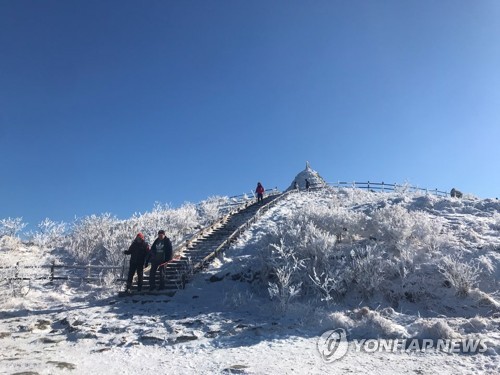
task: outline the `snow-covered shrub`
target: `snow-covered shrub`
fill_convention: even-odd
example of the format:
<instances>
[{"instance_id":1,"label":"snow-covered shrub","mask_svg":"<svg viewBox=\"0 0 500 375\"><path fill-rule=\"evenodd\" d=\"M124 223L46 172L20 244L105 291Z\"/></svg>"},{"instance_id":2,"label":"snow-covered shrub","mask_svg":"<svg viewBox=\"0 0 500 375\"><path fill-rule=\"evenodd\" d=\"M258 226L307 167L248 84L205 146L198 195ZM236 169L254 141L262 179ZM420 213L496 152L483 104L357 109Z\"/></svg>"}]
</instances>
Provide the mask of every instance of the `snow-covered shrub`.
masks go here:
<instances>
[{"instance_id":1,"label":"snow-covered shrub","mask_svg":"<svg viewBox=\"0 0 500 375\"><path fill-rule=\"evenodd\" d=\"M291 301L296 297L297 297L300 291L301 283L295 284L291 283L293 271L289 268L283 266L278 268L275 270L276 278L277 282L269 282L269 286L268 289L271 299L277 299L279 304L280 311L285 312L287 309Z\"/></svg>"},{"instance_id":2,"label":"snow-covered shrub","mask_svg":"<svg viewBox=\"0 0 500 375\"><path fill-rule=\"evenodd\" d=\"M373 338L380 337L397 339L395 338L407 338L409 335L405 328L399 324L383 316L377 311L372 310L366 306L353 311L350 315L351 318L354 323L354 327L351 328L350 332L352 336L360 338Z\"/></svg>"},{"instance_id":3,"label":"snow-covered shrub","mask_svg":"<svg viewBox=\"0 0 500 375\"><path fill-rule=\"evenodd\" d=\"M351 252L351 259L352 264L351 269L353 281L361 292L365 295L369 296L379 289L379 287L385 278L387 263L383 256L383 251L377 245L371 246L370 245L363 247L356 247Z\"/></svg>"},{"instance_id":4,"label":"snow-covered shrub","mask_svg":"<svg viewBox=\"0 0 500 375\"><path fill-rule=\"evenodd\" d=\"M300 258L309 259L312 267L317 266L321 263L327 261L327 258L332 255L336 241L336 236L333 234L319 228L314 223L310 222L301 229L302 236L297 238L295 247L300 254Z\"/></svg>"},{"instance_id":5,"label":"snow-covered shrub","mask_svg":"<svg viewBox=\"0 0 500 375\"><path fill-rule=\"evenodd\" d=\"M99 284L105 288L111 288L116 287L117 273L112 270L104 270L100 273L99 278Z\"/></svg>"},{"instance_id":6,"label":"snow-covered shrub","mask_svg":"<svg viewBox=\"0 0 500 375\"><path fill-rule=\"evenodd\" d=\"M411 192L411 184L407 182L406 182L403 184L394 186L394 193L400 195L404 196L408 196Z\"/></svg>"},{"instance_id":7,"label":"snow-covered shrub","mask_svg":"<svg viewBox=\"0 0 500 375\"><path fill-rule=\"evenodd\" d=\"M329 315L328 318L329 319L331 323L331 327L338 328L342 328L346 330L350 331L351 328L355 326L356 323L350 316L343 312L334 312Z\"/></svg>"},{"instance_id":8,"label":"snow-covered shrub","mask_svg":"<svg viewBox=\"0 0 500 375\"><path fill-rule=\"evenodd\" d=\"M449 235L445 232L443 219L433 218L421 211L415 211L411 213L414 221L413 227L412 240L416 243L422 246L422 247L425 252L434 253L440 250L441 247L446 243L450 241Z\"/></svg>"},{"instance_id":9,"label":"snow-covered shrub","mask_svg":"<svg viewBox=\"0 0 500 375\"><path fill-rule=\"evenodd\" d=\"M371 223L377 239L378 240L386 241L393 244L398 248L403 247L412 235L415 222L411 213L406 208L401 205L395 205L393 206L387 206L378 210L373 213Z\"/></svg>"},{"instance_id":10,"label":"snow-covered shrub","mask_svg":"<svg viewBox=\"0 0 500 375\"><path fill-rule=\"evenodd\" d=\"M302 292L307 293L311 290L317 289L308 275L312 275L313 269L320 275L325 271L325 267L329 265L328 258L333 256L333 252L336 241L336 236L317 227L314 223L307 221L304 217L299 215L292 220L283 223L271 228L267 237L268 241L264 249L261 253L261 257L263 266L262 275L265 280L276 273L277 268L285 266L296 271L301 268L302 271L294 273L295 277L294 282L303 284Z\"/></svg>"},{"instance_id":11,"label":"snow-covered shrub","mask_svg":"<svg viewBox=\"0 0 500 375\"><path fill-rule=\"evenodd\" d=\"M18 250L22 243L19 237L4 235L5 236L0 236L0 250L4 250L8 251L13 250Z\"/></svg>"},{"instance_id":12,"label":"snow-covered shrub","mask_svg":"<svg viewBox=\"0 0 500 375\"><path fill-rule=\"evenodd\" d=\"M432 263L425 263L416 265L413 269L402 269L404 262L391 261L391 265L387 268L397 272L397 277L393 278L387 277L387 282L381 283L380 291L391 304L392 306L397 307L403 301L414 303L422 303L427 304L438 298L436 293L442 284L442 279L436 264Z\"/></svg>"},{"instance_id":13,"label":"snow-covered shrub","mask_svg":"<svg viewBox=\"0 0 500 375\"><path fill-rule=\"evenodd\" d=\"M263 250L267 253L262 255L268 267L263 271L267 275L268 291L271 299L275 299L279 302L279 307L282 312L286 311L290 302L299 295L302 283L300 274L304 266L303 261L297 257L294 250L281 241L277 244L270 244L267 250Z\"/></svg>"},{"instance_id":14,"label":"snow-covered shrub","mask_svg":"<svg viewBox=\"0 0 500 375\"><path fill-rule=\"evenodd\" d=\"M336 235L317 227L312 221L308 221L309 217L300 214L291 219L271 228L267 237L268 241L261 252L262 265L261 276L264 280L275 284L275 278L278 273L283 276L282 285L293 285L294 296L298 296L298 284L300 287L300 294L323 300L329 303L339 300L347 291L347 287L351 283L352 277L346 255L341 249L335 249ZM273 285L272 291L275 295L279 295L286 300L286 288L277 288Z\"/></svg>"},{"instance_id":15,"label":"snow-covered shrub","mask_svg":"<svg viewBox=\"0 0 500 375\"><path fill-rule=\"evenodd\" d=\"M483 255L481 255L480 257L479 255L478 261L481 267L482 268L489 274L493 274L496 269L494 262L494 260L487 256Z\"/></svg>"},{"instance_id":16,"label":"snow-covered shrub","mask_svg":"<svg viewBox=\"0 0 500 375\"><path fill-rule=\"evenodd\" d=\"M490 225L491 230L493 230L499 232L500 232L500 212L494 212L492 218Z\"/></svg>"},{"instance_id":17,"label":"snow-covered shrub","mask_svg":"<svg viewBox=\"0 0 500 375\"><path fill-rule=\"evenodd\" d=\"M441 320L419 319L415 323L411 324L409 329L413 337L421 339L430 339L434 340L443 339L451 339L460 338L460 334L456 332L448 325L446 321L439 319Z\"/></svg>"},{"instance_id":18,"label":"snow-covered shrub","mask_svg":"<svg viewBox=\"0 0 500 375\"><path fill-rule=\"evenodd\" d=\"M236 290L236 288L232 288L234 289L229 292L225 293L223 300L223 305L228 307L235 308L240 308L238 307L249 305L253 303L254 294L250 290L246 290L242 292L241 290Z\"/></svg>"},{"instance_id":19,"label":"snow-covered shrub","mask_svg":"<svg viewBox=\"0 0 500 375\"><path fill-rule=\"evenodd\" d=\"M26 296L29 292L31 288L31 283L30 276L37 273L36 272L39 268L32 268L28 269L20 266L18 262L15 266L3 268L1 270L0 276L0 280L3 284L1 289L2 293L1 292L2 297L6 298L13 297L22 297Z\"/></svg>"},{"instance_id":20,"label":"snow-covered shrub","mask_svg":"<svg viewBox=\"0 0 500 375\"><path fill-rule=\"evenodd\" d=\"M297 216L302 216L300 220L307 222L312 222L315 226L331 235L335 235L338 241L351 241L365 234L366 216L364 213L350 210L345 207L330 204L325 206L308 207L299 212Z\"/></svg>"},{"instance_id":21,"label":"snow-covered shrub","mask_svg":"<svg viewBox=\"0 0 500 375\"><path fill-rule=\"evenodd\" d=\"M464 261L460 255L447 255L442 258L439 270L444 277L447 284L455 289L457 295L463 297L468 295L472 288L473 288L477 285L480 272L480 266L477 262L471 261L468 262Z\"/></svg>"},{"instance_id":22,"label":"snow-covered shrub","mask_svg":"<svg viewBox=\"0 0 500 375\"><path fill-rule=\"evenodd\" d=\"M469 293L470 298L477 302L478 306L486 307L492 310L490 311L500 312L500 301L497 301L496 297L498 296L498 291L490 294L484 292L476 288L477 289L472 289Z\"/></svg>"},{"instance_id":23,"label":"snow-covered shrub","mask_svg":"<svg viewBox=\"0 0 500 375\"><path fill-rule=\"evenodd\" d=\"M438 252L443 245L450 241L450 237L445 233L443 221L433 217L421 211L410 211L398 204L393 206L387 206L374 212L371 222L371 226L375 237L380 241L385 243L386 248L392 248L397 251L392 258L399 266L400 273L403 278L408 274L415 271L416 264L429 260L432 256Z\"/></svg>"},{"instance_id":24,"label":"snow-covered shrub","mask_svg":"<svg viewBox=\"0 0 500 375\"><path fill-rule=\"evenodd\" d=\"M471 333L486 332L490 330L494 329L494 324L492 320L488 318L477 316L466 320L461 324L460 329L467 333Z\"/></svg>"},{"instance_id":25,"label":"snow-covered shrub","mask_svg":"<svg viewBox=\"0 0 500 375\"><path fill-rule=\"evenodd\" d=\"M338 300L347 292L348 285L345 276L345 267L344 269L336 267L330 267L326 269L320 274L317 273L314 266L311 274L308 275L310 279L321 295L321 300L325 301L329 304Z\"/></svg>"}]
</instances>

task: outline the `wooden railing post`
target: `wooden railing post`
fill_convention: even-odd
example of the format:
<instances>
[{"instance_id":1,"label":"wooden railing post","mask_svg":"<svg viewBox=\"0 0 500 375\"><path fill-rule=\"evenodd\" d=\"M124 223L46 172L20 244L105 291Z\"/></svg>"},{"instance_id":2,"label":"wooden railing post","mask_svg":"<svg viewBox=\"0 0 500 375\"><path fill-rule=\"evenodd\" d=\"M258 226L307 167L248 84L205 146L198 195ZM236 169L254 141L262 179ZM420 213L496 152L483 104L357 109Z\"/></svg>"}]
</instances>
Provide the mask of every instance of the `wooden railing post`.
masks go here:
<instances>
[{"instance_id":1,"label":"wooden railing post","mask_svg":"<svg viewBox=\"0 0 500 375\"><path fill-rule=\"evenodd\" d=\"M52 282L54 281L55 265L55 260L53 260L51 265L50 274L50 281Z\"/></svg>"},{"instance_id":2,"label":"wooden railing post","mask_svg":"<svg viewBox=\"0 0 500 375\"><path fill-rule=\"evenodd\" d=\"M121 272L120 279L124 279L125 270L126 258L127 257L124 257L122 263Z\"/></svg>"}]
</instances>

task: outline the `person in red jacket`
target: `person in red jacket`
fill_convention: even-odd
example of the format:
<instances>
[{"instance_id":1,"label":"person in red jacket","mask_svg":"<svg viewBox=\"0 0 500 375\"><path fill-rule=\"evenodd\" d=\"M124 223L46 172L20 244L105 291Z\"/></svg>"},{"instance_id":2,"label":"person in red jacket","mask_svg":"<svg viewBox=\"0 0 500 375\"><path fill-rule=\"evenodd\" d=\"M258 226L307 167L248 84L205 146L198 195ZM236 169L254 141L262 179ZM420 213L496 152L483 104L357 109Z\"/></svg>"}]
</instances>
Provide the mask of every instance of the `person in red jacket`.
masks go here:
<instances>
[{"instance_id":1,"label":"person in red jacket","mask_svg":"<svg viewBox=\"0 0 500 375\"><path fill-rule=\"evenodd\" d=\"M130 292L134 275L137 271L138 279L138 291L141 291L143 282L143 272L144 262L148 254L149 250L149 246L144 237L143 233L138 233L136 237L130 246L128 250L124 251L124 254L131 255L130 262L129 270L126 287L126 292Z\"/></svg>"},{"instance_id":2,"label":"person in red jacket","mask_svg":"<svg viewBox=\"0 0 500 375\"><path fill-rule=\"evenodd\" d=\"M257 201L261 203L263 202L263 197L265 189L264 188L260 182L258 182L256 190L257 197Z\"/></svg>"}]
</instances>

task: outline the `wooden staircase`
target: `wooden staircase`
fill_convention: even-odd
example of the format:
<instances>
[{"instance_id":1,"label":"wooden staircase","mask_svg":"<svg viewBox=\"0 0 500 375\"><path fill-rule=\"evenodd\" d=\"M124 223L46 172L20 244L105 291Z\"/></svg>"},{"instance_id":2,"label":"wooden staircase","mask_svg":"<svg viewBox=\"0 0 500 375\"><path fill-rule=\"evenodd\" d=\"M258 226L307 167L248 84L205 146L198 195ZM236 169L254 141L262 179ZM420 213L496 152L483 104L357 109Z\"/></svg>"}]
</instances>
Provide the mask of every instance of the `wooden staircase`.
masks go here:
<instances>
[{"instance_id":1,"label":"wooden staircase","mask_svg":"<svg viewBox=\"0 0 500 375\"><path fill-rule=\"evenodd\" d=\"M174 259L166 265L165 274L165 288L161 290L149 291L149 268L144 269L144 280L141 293L137 291L136 276L134 279L132 290L134 294L149 294L174 295L178 289L183 289L186 283L193 277L194 273L198 272L202 269L221 252L230 246L239 236L244 231L257 220L260 216L281 199L292 192L288 192L265 196L263 203L255 203L249 204L241 209L220 219L215 223L197 233L193 237L180 247L174 251ZM159 287L159 272L157 272L155 285Z\"/></svg>"}]
</instances>

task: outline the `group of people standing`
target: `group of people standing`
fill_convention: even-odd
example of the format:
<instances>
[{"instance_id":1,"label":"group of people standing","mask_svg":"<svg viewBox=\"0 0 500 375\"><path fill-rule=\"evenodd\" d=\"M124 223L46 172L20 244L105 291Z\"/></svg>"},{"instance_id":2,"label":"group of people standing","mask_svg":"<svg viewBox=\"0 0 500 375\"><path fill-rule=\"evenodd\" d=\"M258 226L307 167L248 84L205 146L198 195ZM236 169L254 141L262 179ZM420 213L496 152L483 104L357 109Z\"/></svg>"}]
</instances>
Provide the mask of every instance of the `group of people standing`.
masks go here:
<instances>
[{"instance_id":1,"label":"group of people standing","mask_svg":"<svg viewBox=\"0 0 500 375\"><path fill-rule=\"evenodd\" d=\"M142 233L138 233L127 251L123 251L125 255L131 255L130 264L126 287L126 291L130 292L134 275L137 273L138 279L137 290L142 291L144 269L151 263L149 275L149 290L156 290L156 273L159 272L160 281L159 286L160 290L165 288L165 272L166 264L173 259L173 250L171 241L165 234L165 230L158 230L158 236L150 247L146 241Z\"/></svg>"}]
</instances>

